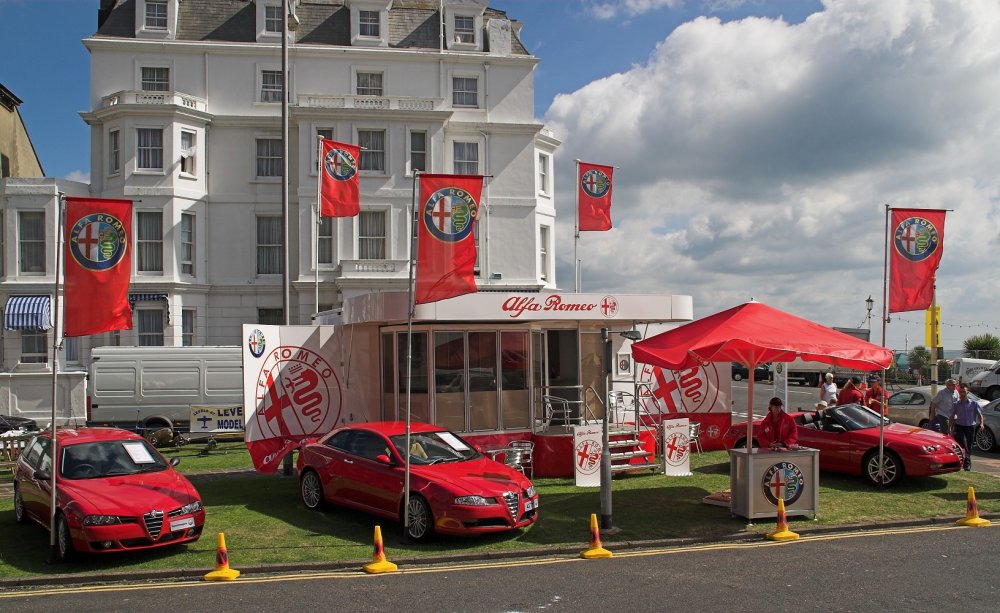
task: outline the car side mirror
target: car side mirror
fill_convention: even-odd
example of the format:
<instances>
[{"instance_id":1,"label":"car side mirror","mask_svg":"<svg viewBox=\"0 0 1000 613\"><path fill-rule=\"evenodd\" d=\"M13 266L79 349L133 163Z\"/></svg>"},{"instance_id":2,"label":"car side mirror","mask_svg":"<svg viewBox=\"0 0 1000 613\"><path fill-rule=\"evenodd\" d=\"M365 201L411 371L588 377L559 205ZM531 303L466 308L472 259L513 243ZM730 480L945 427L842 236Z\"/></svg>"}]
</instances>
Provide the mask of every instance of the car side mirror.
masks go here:
<instances>
[{"instance_id":1,"label":"car side mirror","mask_svg":"<svg viewBox=\"0 0 1000 613\"><path fill-rule=\"evenodd\" d=\"M51 474L46 471L42 470L38 470L33 473L33 478L38 481L51 481Z\"/></svg>"},{"instance_id":2,"label":"car side mirror","mask_svg":"<svg viewBox=\"0 0 1000 613\"><path fill-rule=\"evenodd\" d=\"M846 433L847 429L843 425L839 424L830 424L829 429L833 432L842 433Z\"/></svg>"},{"instance_id":3,"label":"car side mirror","mask_svg":"<svg viewBox=\"0 0 1000 613\"><path fill-rule=\"evenodd\" d=\"M379 455L374 458L378 462L390 466L394 465L393 460L389 456L384 454Z\"/></svg>"},{"instance_id":4,"label":"car side mirror","mask_svg":"<svg viewBox=\"0 0 1000 613\"><path fill-rule=\"evenodd\" d=\"M181 458L176 456L171 458L169 462L172 467L174 467L178 466L181 460Z\"/></svg>"}]
</instances>

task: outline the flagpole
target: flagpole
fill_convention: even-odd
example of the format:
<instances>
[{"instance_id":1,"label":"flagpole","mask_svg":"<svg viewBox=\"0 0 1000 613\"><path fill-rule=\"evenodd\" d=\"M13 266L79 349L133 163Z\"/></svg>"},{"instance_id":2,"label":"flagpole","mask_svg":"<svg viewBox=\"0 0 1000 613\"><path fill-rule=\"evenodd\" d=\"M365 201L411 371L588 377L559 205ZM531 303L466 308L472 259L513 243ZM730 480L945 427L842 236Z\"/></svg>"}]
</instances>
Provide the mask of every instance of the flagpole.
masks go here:
<instances>
[{"instance_id":1,"label":"flagpole","mask_svg":"<svg viewBox=\"0 0 1000 613\"><path fill-rule=\"evenodd\" d=\"M315 300L315 307L317 314L319 311L319 256L318 252L319 246L319 229L322 223L321 185L323 169L322 144L323 136L318 134L317 137L317 175L316 226L314 234L314 257L315 261L314 270Z\"/></svg>"},{"instance_id":2,"label":"flagpole","mask_svg":"<svg viewBox=\"0 0 1000 613\"><path fill-rule=\"evenodd\" d=\"M57 536L56 527L58 457L57 435L58 357L58 353L61 330L59 313L61 302L59 298L60 282L63 265L62 258L64 254L62 247L62 229L64 214L64 193L58 192L57 197L55 256L54 301L53 310L52 375L51 441L50 454L51 461L50 490L50 537L48 563L52 563L57 559L56 540Z\"/></svg>"},{"instance_id":3,"label":"flagpole","mask_svg":"<svg viewBox=\"0 0 1000 613\"><path fill-rule=\"evenodd\" d=\"M578 241L580 236L579 225L579 198L580 180L579 173L580 159L575 159L575 188L574 190L575 198L574 244L574 281L575 292L579 294L581 282L580 275L581 271L580 262L578 258Z\"/></svg>"},{"instance_id":4,"label":"flagpole","mask_svg":"<svg viewBox=\"0 0 1000 613\"><path fill-rule=\"evenodd\" d=\"M884 254L883 273L882 318L882 347L886 348L886 328L888 319L887 306L888 280L888 258L890 241L889 224L891 206L887 203L885 207ZM881 483L884 487L884 470L881 469L884 461L884 399L880 398L880 405L883 409L880 421L879 436L879 465L880 469L879 474ZM885 372L883 368L883 385L888 384L885 380Z\"/></svg>"},{"instance_id":5,"label":"flagpole","mask_svg":"<svg viewBox=\"0 0 1000 613\"><path fill-rule=\"evenodd\" d=\"M410 457L411 435L411 402L412 372L412 327L415 310L414 295L414 282L417 248L417 222L418 216L416 206L416 187L420 174L420 170L414 170L411 191L411 232L408 287L407 351L406 362L406 398L404 466L404 501L403 528L404 538L408 538L411 465Z\"/></svg>"}]
</instances>

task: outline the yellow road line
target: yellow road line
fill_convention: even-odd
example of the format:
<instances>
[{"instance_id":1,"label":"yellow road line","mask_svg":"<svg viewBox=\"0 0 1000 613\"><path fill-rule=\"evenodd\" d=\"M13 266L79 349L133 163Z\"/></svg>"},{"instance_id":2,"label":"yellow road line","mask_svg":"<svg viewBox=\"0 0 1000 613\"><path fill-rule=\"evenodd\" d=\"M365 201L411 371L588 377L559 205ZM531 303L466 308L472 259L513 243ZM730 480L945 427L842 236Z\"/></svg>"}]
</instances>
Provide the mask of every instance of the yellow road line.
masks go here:
<instances>
[{"instance_id":1,"label":"yellow road line","mask_svg":"<svg viewBox=\"0 0 1000 613\"><path fill-rule=\"evenodd\" d=\"M38 589L25 588L21 591L0 592L0 600L15 598L47 596L74 593L126 592L142 590L157 590L183 588L195 588L239 584L260 584L280 582L338 579L360 579L377 576L363 573L360 568L356 570L342 570L241 578L234 582L172 581L126 584L73 586ZM716 543L701 545L670 547L615 553L614 557L623 558L671 555L694 552L746 549L866 537L968 529L960 526L944 525L903 528L890 528L877 530L809 536L794 541L780 542L763 540L734 543ZM577 557L537 558L518 560L489 561L407 568L402 568L394 575L413 574L427 574L497 568L523 567L582 562L587 561Z\"/></svg>"}]
</instances>

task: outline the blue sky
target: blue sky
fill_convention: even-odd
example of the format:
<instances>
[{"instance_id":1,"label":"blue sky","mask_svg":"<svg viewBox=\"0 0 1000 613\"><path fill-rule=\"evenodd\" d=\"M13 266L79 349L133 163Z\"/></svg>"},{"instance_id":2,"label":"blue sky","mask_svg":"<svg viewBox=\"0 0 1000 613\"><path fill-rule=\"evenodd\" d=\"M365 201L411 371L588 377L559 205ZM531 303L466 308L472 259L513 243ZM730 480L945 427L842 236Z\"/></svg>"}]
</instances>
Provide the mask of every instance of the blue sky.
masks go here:
<instances>
[{"instance_id":1,"label":"blue sky","mask_svg":"<svg viewBox=\"0 0 1000 613\"><path fill-rule=\"evenodd\" d=\"M865 297L876 298L873 339L879 341L886 202L896 207L949 208L938 286L945 347L957 349L970 334L1000 334L1000 285L992 268L1000 241L1000 104L1000 5L994 0L907 0L492 0L491 5L523 23L522 42L541 62L535 74L536 114L564 142L556 156L557 278L562 289L572 289L574 158L615 165L614 230L581 237L584 292L674 292L694 296L696 316L704 316L753 298L828 325L856 327L866 322ZM25 102L20 109L49 177L87 177L90 132L77 113L88 107L89 61L81 40L95 31L98 0L0 0L0 38L18 59L5 64L0 80ZM923 312L896 314L887 328L887 345L900 348L923 344Z\"/></svg>"}]
</instances>

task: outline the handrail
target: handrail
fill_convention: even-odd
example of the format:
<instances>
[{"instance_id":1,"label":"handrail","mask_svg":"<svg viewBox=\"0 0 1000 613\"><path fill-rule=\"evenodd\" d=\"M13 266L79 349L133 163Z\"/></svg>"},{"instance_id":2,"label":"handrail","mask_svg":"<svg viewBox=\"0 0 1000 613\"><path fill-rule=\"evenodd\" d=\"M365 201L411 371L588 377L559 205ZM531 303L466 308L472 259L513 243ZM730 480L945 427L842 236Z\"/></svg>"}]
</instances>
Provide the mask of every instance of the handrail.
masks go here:
<instances>
[{"instance_id":1,"label":"handrail","mask_svg":"<svg viewBox=\"0 0 1000 613\"><path fill-rule=\"evenodd\" d=\"M589 417L593 418L594 421L602 421L597 418L596 414L591 411L587 393L590 392L601 404L604 411L608 412L608 406L604 401L600 394L595 390L593 386L588 386L584 392L584 407ZM588 418L587 423L591 423Z\"/></svg>"}]
</instances>

